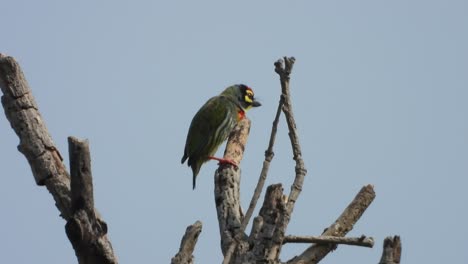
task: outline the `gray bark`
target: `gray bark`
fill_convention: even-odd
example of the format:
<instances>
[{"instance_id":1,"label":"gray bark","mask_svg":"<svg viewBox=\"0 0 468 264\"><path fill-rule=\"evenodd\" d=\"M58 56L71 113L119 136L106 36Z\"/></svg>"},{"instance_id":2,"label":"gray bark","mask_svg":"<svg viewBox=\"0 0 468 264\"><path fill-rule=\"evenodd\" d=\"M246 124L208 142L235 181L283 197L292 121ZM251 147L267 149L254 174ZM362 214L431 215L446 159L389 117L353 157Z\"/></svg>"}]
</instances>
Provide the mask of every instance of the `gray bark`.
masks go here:
<instances>
[{"instance_id":1,"label":"gray bark","mask_svg":"<svg viewBox=\"0 0 468 264\"><path fill-rule=\"evenodd\" d=\"M80 140L76 138L68 137L70 161L71 181L71 206L72 216L67 222L65 227L66 233L75 251L79 264L116 264L117 260L113 253L112 246L107 238L107 225L103 220L98 217L94 207L94 200L91 167L91 159L89 149L89 144L87 140Z\"/></svg>"},{"instance_id":2,"label":"gray bark","mask_svg":"<svg viewBox=\"0 0 468 264\"><path fill-rule=\"evenodd\" d=\"M243 217L240 202L240 165L250 129L250 120L247 118L243 118L230 134L224 155L224 159L228 159L233 161L239 166L237 167L227 164L220 165L216 171L214 176L215 182L215 202L217 211L221 241L221 248L224 255L236 236L244 236L240 229Z\"/></svg>"},{"instance_id":3,"label":"gray bark","mask_svg":"<svg viewBox=\"0 0 468 264\"><path fill-rule=\"evenodd\" d=\"M62 157L56 147L50 136L28 84L18 63L11 57L0 54L0 88L3 94L1 99L5 114L11 126L20 139L18 150L25 156L31 168L35 180L38 185L45 185L54 198L62 217L66 220L70 217L70 177L62 161Z\"/></svg>"},{"instance_id":4,"label":"gray bark","mask_svg":"<svg viewBox=\"0 0 468 264\"><path fill-rule=\"evenodd\" d=\"M372 248L374 244L374 241L372 237L367 237L363 236L359 237L348 237L326 236L295 236L289 235L284 238L283 242L284 244L289 243L304 243L327 244L342 244L360 246Z\"/></svg>"},{"instance_id":5,"label":"gray bark","mask_svg":"<svg viewBox=\"0 0 468 264\"><path fill-rule=\"evenodd\" d=\"M179 251L171 260L171 264L190 264L194 263L194 259L193 252L198 239L198 237L202 230L202 222L198 221L192 225L188 226L184 235L182 239Z\"/></svg>"},{"instance_id":6,"label":"gray bark","mask_svg":"<svg viewBox=\"0 0 468 264\"><path fill-rule=\"evenodd\" d=\"M380 264L399 264L401 259L401 253L402 249L400 237L399 236L395 236L393 237L389 237L385 238L383 245L383 251L381 259L379 263Z\"/></svg>"},{"instance_id":7,"label":"gray bark","mask_svg":"<svg viewBox=\"0 0 468 264\"><path fill-rule=\"evenodd\" d=\"M334 236L343 237L350 231L351 231L354 225L360 218L375 198L375 193L372 185L367 185L362 188L353 200L334 223L323 232L322 236ZM325 245L321 244L317 244L306 249L303 253L287 262L290 263L317 263L322 260L325 256L338 246L335 244L331 244Z\"/></svg>"},{"instance_id":8,"label":"gray bark","mask_svg":"<svg viewBox=\"0 0 468 264\"><path fill-rule=\"evenodd\" d=\"M107 236L107 227L100 217L95 214L90 166L90 158L86 143L82 144L72 139L70 143L72 169L73 178L71 183L69 174L64 166L62 157L52 140L27 82L19 65L13 58L0 54L0 88L3 94L1 101L7 118L20 141L18 149L27 159L37 185L41 186L45 185L55 200L56 206L67 223L66 228L67 234L74 248L80 264L109 263L118 263Z\"/></svg>"}]
</instances>

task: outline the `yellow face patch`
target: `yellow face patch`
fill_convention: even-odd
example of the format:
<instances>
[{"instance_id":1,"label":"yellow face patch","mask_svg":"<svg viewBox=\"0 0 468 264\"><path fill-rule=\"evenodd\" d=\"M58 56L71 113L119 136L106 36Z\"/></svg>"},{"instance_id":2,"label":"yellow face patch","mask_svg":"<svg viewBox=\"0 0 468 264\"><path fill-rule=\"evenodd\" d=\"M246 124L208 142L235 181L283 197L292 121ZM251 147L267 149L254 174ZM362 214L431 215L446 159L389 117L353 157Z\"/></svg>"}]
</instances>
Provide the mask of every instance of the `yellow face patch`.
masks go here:
<instances>
[{"instance_id":1,"label":"yellow face patch","mask_svg":"<svg viewBox=\"0 0 468 264\"><path fill-rule=\"evenodd\" d=\"M253 99L254 94L252 90L246 90L246 95L244 96L244 100L248 103L253 103L252 97Z\"/></svg>"}]
</instances>

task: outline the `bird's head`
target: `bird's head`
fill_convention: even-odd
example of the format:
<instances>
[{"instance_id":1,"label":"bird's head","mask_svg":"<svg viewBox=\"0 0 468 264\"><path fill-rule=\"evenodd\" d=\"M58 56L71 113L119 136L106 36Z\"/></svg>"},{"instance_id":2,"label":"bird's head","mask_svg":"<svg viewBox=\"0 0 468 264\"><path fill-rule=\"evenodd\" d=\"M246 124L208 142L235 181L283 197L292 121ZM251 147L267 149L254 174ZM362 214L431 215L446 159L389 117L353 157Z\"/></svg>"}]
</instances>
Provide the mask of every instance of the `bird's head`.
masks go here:
<instances>
[{"instance_id":1,"label":"bird's head","mask_svg":"<svg viewBox=\"0 0 468 264\"><path fill-rule=\"evenodd\" d=\"M222 95L231 97L236 100L243 109L244 110L248 110L252 107L256 107L261 106L261 103L255 100L254 93L252 89L246 85L242 84L236 84L238 85L233 85L225 89L222 93Z\"/></svg>"}]
</instances>

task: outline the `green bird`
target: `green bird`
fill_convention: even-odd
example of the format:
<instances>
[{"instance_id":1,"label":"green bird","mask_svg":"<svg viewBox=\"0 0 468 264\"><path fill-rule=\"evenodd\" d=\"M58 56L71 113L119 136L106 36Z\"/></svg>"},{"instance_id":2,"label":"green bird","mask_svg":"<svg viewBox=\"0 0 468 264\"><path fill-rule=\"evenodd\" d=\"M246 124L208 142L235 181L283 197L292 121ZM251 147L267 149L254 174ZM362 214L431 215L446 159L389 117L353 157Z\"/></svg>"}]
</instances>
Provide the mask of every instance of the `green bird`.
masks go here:
<instances>
[{"instance_id":1,"label":"green bird","mask_svg":"<svg viewBox=\"0 0 468 264\"><path fill-rule=\"evenodd\" d=\"M192 168L193 174L193 189L195 189L197 176L203 163L211 159L219 161L221 163L227 163L237 166L233 161L213 157L219 147L228 137L232 130L240 120L245 117L245 112L251 108L261 106L259 102L255 100L253 90L249 87L243 84L238 84L227 87L220 95L211 98L201 107L192 119L187 136L184 152L181 162L182 164L188 159L187 165Z\"/></svg>"}]
</instances>

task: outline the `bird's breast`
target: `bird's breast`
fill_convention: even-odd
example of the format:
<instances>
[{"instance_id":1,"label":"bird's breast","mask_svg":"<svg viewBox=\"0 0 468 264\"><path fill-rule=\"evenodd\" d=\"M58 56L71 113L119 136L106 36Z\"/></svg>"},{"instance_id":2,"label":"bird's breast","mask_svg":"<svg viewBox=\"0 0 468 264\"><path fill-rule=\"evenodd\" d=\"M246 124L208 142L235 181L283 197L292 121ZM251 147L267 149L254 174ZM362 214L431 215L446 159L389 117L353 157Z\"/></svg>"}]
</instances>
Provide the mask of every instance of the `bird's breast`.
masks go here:
<instances>
[{"instance_id":1,"label":"bird's breast","mask_svg":"<svg viewBox=\"0 0 468 264\"><path fill-rule=\"evenodd\" d=\"M245 118L245 111L241 109L238 110L237 120L238 122Z\"/></svg>"}]
</instances>

